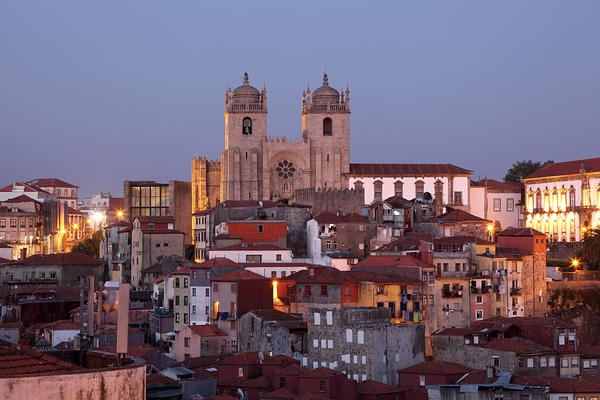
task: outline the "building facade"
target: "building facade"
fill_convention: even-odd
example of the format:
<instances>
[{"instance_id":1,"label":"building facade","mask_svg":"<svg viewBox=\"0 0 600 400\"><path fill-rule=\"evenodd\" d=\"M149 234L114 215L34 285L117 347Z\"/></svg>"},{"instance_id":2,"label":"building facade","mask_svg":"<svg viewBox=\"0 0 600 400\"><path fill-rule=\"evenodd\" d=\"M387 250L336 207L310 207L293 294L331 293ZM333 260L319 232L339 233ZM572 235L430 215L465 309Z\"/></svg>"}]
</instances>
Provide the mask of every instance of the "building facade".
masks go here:
<instances>
[{"instance_id":1,"label":"building facade","mask_svg":"<svg viewBox=\"0 0 600 400\"><path fill-rule=\"evenodd\" d=\"M306 188L327 188L340 189L348 187L345 176L349 171L350 90L339 91L330 86L327 74L323 76L323 85L313 91L309 89L302 92L302 138L296 141L283 138L272 138L267 136L267 92L265 88L259 90L250 85L248 74L244 73L242 86L226 91L225 112L225 148L219 162L210 162L203 158L194 159L192 163L193 207L194 211L216 206L217 201L240 200L287 199L293 197L295 190Z\"/></svg>"},{"instance_id":2,"label":"building facade","mask_svg":"<svg viewBox=\"0 0 600 400\"><path fill-rule=\"evenodd\" d=\"M578 160L548 164L523 179L525 185L526 217L526 226L537 230L545 234L551 242L573 242L580 241L588 229L600 226L600 158Z\"/></svg>"}]
</instances>

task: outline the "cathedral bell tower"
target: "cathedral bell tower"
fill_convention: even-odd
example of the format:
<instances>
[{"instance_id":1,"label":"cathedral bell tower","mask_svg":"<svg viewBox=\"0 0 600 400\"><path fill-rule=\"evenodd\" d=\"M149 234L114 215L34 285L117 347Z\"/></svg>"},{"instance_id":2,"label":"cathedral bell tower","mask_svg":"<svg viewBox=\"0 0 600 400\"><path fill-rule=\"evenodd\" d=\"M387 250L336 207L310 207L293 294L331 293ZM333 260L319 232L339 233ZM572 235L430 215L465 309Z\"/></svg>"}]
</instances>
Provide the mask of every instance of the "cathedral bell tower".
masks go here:
<instances>
[{"instance_id":1,"label":"cathedral bell tower","mask_svg":"<svg viewBox=\"0 0 600 400\"><path fill-rule=\"evenodd\" d=\"M225 149L221 158L221 192L220 199L225 200L260 200L259 195L262 191L260 177L262 173L262 149L267 133L267 104L266 99L267 95L265 87L260 91L249 84L248 74L244 72L242 85L234 89L229 88L226 92L226 97L224 117L225 121Z\"/></svg>"},{"instance_id":2,"label":"cathedral bell tower","mask_svg":"<svg viewBox=\"0 0 600 400\"><path fill-rule=\"evenodd\" d=\"M310 143L311 170L314 171L311 178L311 187L318 188L333 188L338 189L347 188L347 181L345 174L349 173L350 141L349 134L350 100L350 92L348 88L340 93L329 85L328 75L324 73L322 86L312 91L308 89L302 92L302 129L303 141Z\"/></svg>"}]
</instances>

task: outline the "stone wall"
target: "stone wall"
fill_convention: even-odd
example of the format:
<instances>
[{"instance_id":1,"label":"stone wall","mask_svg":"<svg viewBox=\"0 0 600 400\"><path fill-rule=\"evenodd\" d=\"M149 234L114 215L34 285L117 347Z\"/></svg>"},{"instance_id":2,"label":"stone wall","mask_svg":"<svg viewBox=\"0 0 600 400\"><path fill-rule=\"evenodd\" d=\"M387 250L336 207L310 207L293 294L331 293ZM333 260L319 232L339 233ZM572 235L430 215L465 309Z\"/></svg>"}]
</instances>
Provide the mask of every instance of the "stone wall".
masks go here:
<instances>
[{"instance_id":1,"label":"stone wall","mask_svg":"<svg viewBox=\"0 0 600 400\"><path fill-rule=\"evenodd\" d=\"M364 204L364 190L360 189L312 189L300 189L295 191L294 203L302 204L311 206L311 213L313 217L326 211L334 213L350 214L352 213L361 214Z\"/></svg>"},{"instance_id":2,"label":"stone wall","mask_svg":"<svg viewBox=\"0 0 600 400\"><path fill-rule=\"evenodd\" d=\"M219 201L220 189L220 185L221 165L219 161L210 161L203 157L194 157L192 160L192 169L191 173L192 179L192 212L195 212L208 209L217 205Z\"/></svg>"}]
</instances>

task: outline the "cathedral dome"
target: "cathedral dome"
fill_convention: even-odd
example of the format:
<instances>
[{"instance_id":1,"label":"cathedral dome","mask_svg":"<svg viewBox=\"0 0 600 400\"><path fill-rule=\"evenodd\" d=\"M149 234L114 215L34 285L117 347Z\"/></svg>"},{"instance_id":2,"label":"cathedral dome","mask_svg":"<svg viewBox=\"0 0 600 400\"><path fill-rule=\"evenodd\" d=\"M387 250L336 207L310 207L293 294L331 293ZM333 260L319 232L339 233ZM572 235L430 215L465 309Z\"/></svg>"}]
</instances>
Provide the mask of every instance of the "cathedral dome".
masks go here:
<instances>
[{"instance_id":1,"label":"cathedral dome","mask_svg":"<svg viewBox=\"0 0 600 400\"><path fill-rule=\"evenodd\" d=\"M314 104L327 104L338 103L340 98L340 93L334 88L329 86L328 82L328 78L327 74L324 74L323 79L323 85L312 92L312 100Z\"/></svg>"},{"instance_id":2,"label":"cathedral dome","mask_svg":"<svg viewBox=\"0 0 600 400\"><path fill-rule=\"evenodd\" d=\"M233 90L233 103L260 103L260 92L254 87L249 84L249 78L247 73L244 73L243 78L243 84Z\"/></svg>"}]
</instances>

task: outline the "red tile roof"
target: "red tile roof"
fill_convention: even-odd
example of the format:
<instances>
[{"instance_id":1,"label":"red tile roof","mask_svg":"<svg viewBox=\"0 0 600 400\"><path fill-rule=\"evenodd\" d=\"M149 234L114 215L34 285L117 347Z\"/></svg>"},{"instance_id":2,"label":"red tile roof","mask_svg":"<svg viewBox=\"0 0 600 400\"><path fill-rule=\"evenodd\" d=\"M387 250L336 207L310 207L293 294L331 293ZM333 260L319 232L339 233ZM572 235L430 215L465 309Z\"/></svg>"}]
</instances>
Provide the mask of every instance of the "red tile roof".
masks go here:
<instances>
[{"instance_id":1,"label":"red tile roof","mask_svg":"<svg viewBox=\"0 0 600 400\"><path fill-rule=\"evenodd\" d=\"M294 376L302 376L306 374L309 370L298 365L294 363L288 366L278 370L275 373L279 375Z\"/></svg>"},{"instance_id":2,"label":"red tile roof","mask_svg":"<svg viewBox=\"0 0 600 400\"><path fill-rule=\"evenodd\" d=\"M450 164L373 164L351 163L349 175L382 177L385 176L392 176L396 177L401 176L437 176L449 174L462 175L471 175L472 171Z\"/></svg>"},{"instance_id":3,"label":"red tile roof","mask_svg":"<svg viewBox=\"0 0 600 400\"><path fill-rule=\"evenodd\" d=\"M214 278L213 281L230 282L234 281L247 280L269 280L263 276L250 271L244 270L236 270L238 271L233 271L222 276L217 278Z\"/></svg>"},{"instance_id":4,"label":"red tile roof","mask_svg":"<svg viewBox=\"0 0 600 400\"><path fill-rule=\"evenodd\" d=\"M21 346L13 346L6 349L0 349L0 378L5 378L21 376L31 376L43 374L59 374L80 369L76 365L68 363L44 353L37 352Z\"/></svg>"},{"instance_id":5,"label":"red tile roof","mask_svg":"<svg viewBox=\"0 0 600 400\"><path fill-rule=\"evenodd\" d=\"M192 264L190 267L192 269L205 269L214 267L219 266L234 266L239 264L225 257L216 257L209 260L199 263Z\"/></svg>"},{"instance_id":6,"label":"red tile roof","mask_svg":"<svg viewBox=\"0 0 600 400\"><path fill-rule=\"evenodd\" d=\"M400 373L425 374L438 375L446 375L465 374L470 371L472 371L472 368L456 363L440 361L424 361L424 362L402 369L397 370Z\"/></svg>"},{"instance_id":7,"label":"red tile roof","mask_svg":"<svg viewBox=\"0 0 600 400\"><path fill-rule=\"evenodd\" d=\"M579 345L578 347L578 351L581 356L585 358L589 358L596 357L600 358L600 345Z\"/></svg>"},{"instance_id":8,"label":"red tile roof","mask_svg":"<svg viewBox=\"0 0 600 400\"><path fill-rule=\"evenodd\" d=\"M492 179L483 179L477 182L472 182L472 186L485 186L488 190L508 192L521 192L524 186L522 183L506 182L496 180Z\"/></svg>"},{"instance_id":9,"label":"red tile roof","mask_svg":"<svg viewBox=\"0 0 600 400\"><path fill-rule=\"evenodd\" d=\"M23 186L24 188L24 192L28 192L32 193L37 192L47 194L52 194L48 192L39 187L29 184L25 182L18 181L11 184L7 185L1 188L0 187L0 192L11 192L15 191L15 186Z\"/></svg>"},{"instance_id":10,"label":"red tile roof","mask_svg":"<svg viewBox=\"0 0 600 400\"><path fill-rule=\"evenodd\" d=\"M524 182L530 179L556 176L573 175L578 175L582 167L588 172L600 172L600 158L593 158L589 159L577 160L553 163L546 165L524 178Z\"/></svg>"},{"instance_id":11,"label":"red tile roof","mask_svg":"<svg viewBox=\"0 0 600 400\"><path fill-rule=\"evenodd\" d=\"M524 326L533 326L551 328L576 328L573 323L563 319L548 317L514 317L510 318L500 317L494 317L483 320L473 322L473 325L487 327L497 325L515 325L519 327Z\"/></svg>"},{"instance_id":12,"label":"red tile roof","mask_svg":"<svg viewBox=\"0 0 600 400\"><path fill-rule=\"evenodd\" d=\"M399 388L399 387L386 384L369 379L364 381L360 382L356 385L356 390L359 395L374 395L395 394L399 394L405 391Z\"/></svg>"},{"instance_id":13,"label":"red tile roof","mask_svg":"<svg viewBox=\"0 0 600 400\"><path fill-rule=\"evenodd\" d=\"M18 196L7 200L3 200L2 203L23 203L27 202L28 203L30 202L39 203L39 202L26 195L23 194Z\"/></svg>"},{"instance_id":14,"label":"red tile roof","mask_svg":"<svg viewBox=\"0 0 600 400\"><path fill-rule=\"evenodd\" d=\"M390 267L414 267L433 268L434 266L424 261L418 259L410 255L391 256L387 255L376 255L374 256L369 256L365 259L355 265L359 267L362 266Z\"/></svg>"},{"instance_id":15,"label":"red tile roof","mask_svg":"<svg viewBox=\"0 0 600 400\"><path fill-rule=\"evenodd\" d=\"M532 228L508 228L506 229L501 231L496 234L498 236L525 236L544 235L544 233L538 231Z\"/></svg>"},{"instance_id":16,"label":"red tile roof","mask_svg":"<svg viewBox=\"0 0 600 400\"><path fill-rule=\"evenodd\" d=\"M304 374L304 377L323 378L327 378L336 376L345 375L342 373L328 368L322 367L320 367L315 369L309 370Z\"/></svg>"},{"instance_id":17,"label":"red tile roof","mask_svg":"<svg viewBox=\"0 0 600 400\"><path fill-rule=\"evenodd\" d=\"M600 383L589 381L585 379L574 379L555 377L545 377L523 376L513 376L511 380L512 383L531 386L542 386L549 387L551 393L600 393Z\"/></svg>"},{"instance_id":18,"label":"red tile roof","mask_svg":"<svg viewBox=\"0 0 600 400\"><path fill-rule=\"evenodd\" d=\"M491 221L486 219L481 218L459 209L455 209L448 207L446 213L442 215L438 218L441 223L449 223L470 222L474 222L491 223Z\"/></svg>"},{"instance_id":19,"label":"red tile roof","mask_svg":"<svg viewBox=\"0 0 600 400\"><path fill-rule=\"evenodd\" d=\"M264 399L275 400L295 400L296 398L296 394L285 388L280 388L278 389L265 394L262 398Z\"/></svg>"},{"instance_id":20,"label":"red tile roof","mask_svg":"<svg viewBox=\"0 0 600 400\"><path fill-rule=\"evenodd\" d=\"M489 241L478 238L479 237L464 235L457 236L438 238L433 240L434 245L438 244L444 247L444 245L459 244L465 244L472 243L480 245L491 245L495 243L490 241Z\"/></svg>"},{"instance_id":21,"label":"red tile roof","mask_svg":"<svg viewBox=\"0 0 600 400\"><path fill-rule=\"evenodd\" d=\"M43 254L33 255L22 260L18 260L11 263L13 265L64 265L62 266L69 265L81 266L86 265L91 266L100 265L101 261L95 258L79 253L58 253L54 254Z\"/></svg>"},{"instance_id":22,"label":"red tile roof","mask_svg":"<svg viewBox=\"0 0 600 400\"><path fill-rule=\"evenodd\" d=\"M483 347L506 352L513 352L517 354L525 354L538 353L553 352L553 350L547 347L529 340L517 337L506 339L493 338L487 343L481 346Z\"/></svg>"},{"instance_id":23,"label":"red tile roof","mask_svg":"<svg viewBox=\"0 0 600 400\"><path fill-rule=\"evenodd\" d=\"M408 205L412 203L411 201L406 199L401 196L393 196L384 200L384 202L394 208L402 208L406 205Z\"/></svg>"},{"instance_id":24,"label":"red tile roof","mask_svg":"<svg viewBox=\"0 0 600 400\"><path fill-rule=\"evenodd\" d=\"M190 325L189 328L196 334L202 337L227 336L227 334L214 325L207 324L209 325Z\"/></svg>"},{"instance_id":25,"label":"red tile roof","mask_svg":"<svg viewBox=\"0 0 600 400\"><path fill-rule=\"evenodd\" d=\"M233 377L219 380L218 383L219 386L223 386L239 388L262 388L262 389L270 387L270 382L263 376L256 378L247 380L242 378Z\"/></svg>"},{"instance_id":26,"label":"red tile roof","mask_svg":"<svg viewBox=\"0 0 600 400\"><path fill-rule=\"evenodd\" d=\"M40 187L50 187L71 188L78 188L78 186L69 183L57 178L40 178L28 181L27 183Z\"/></svg>"},{"instance_id":27,"label":"red tile roof","mask_svg":"<svg viewBox=\"0 0 600 400\"><path fill-rule=\"evenodd\" d=\"M352 283L369 282L392 283L400 282L405 283L416 283L413 279L398 274L374 272L360 271L350 270L352 271L342 271L332 267L323 267L321 268L311 268L312 274L310 270L302 270L288 276L285 280L294 281L298 283Z\"/></svg>"},{"instance_id":28,"label":"red tile roof","mask_svg":"<svg viewBox=\"0 0 600 400\"><path fill-rule=\"evenodd\" d=\"M237 244L235 245L211 249L214 251L247 251L245 250L252 251L285 251L290 249L283 247L275 245L269 244L265 244L243 245Z\"/></svg>"}]
</instances>

